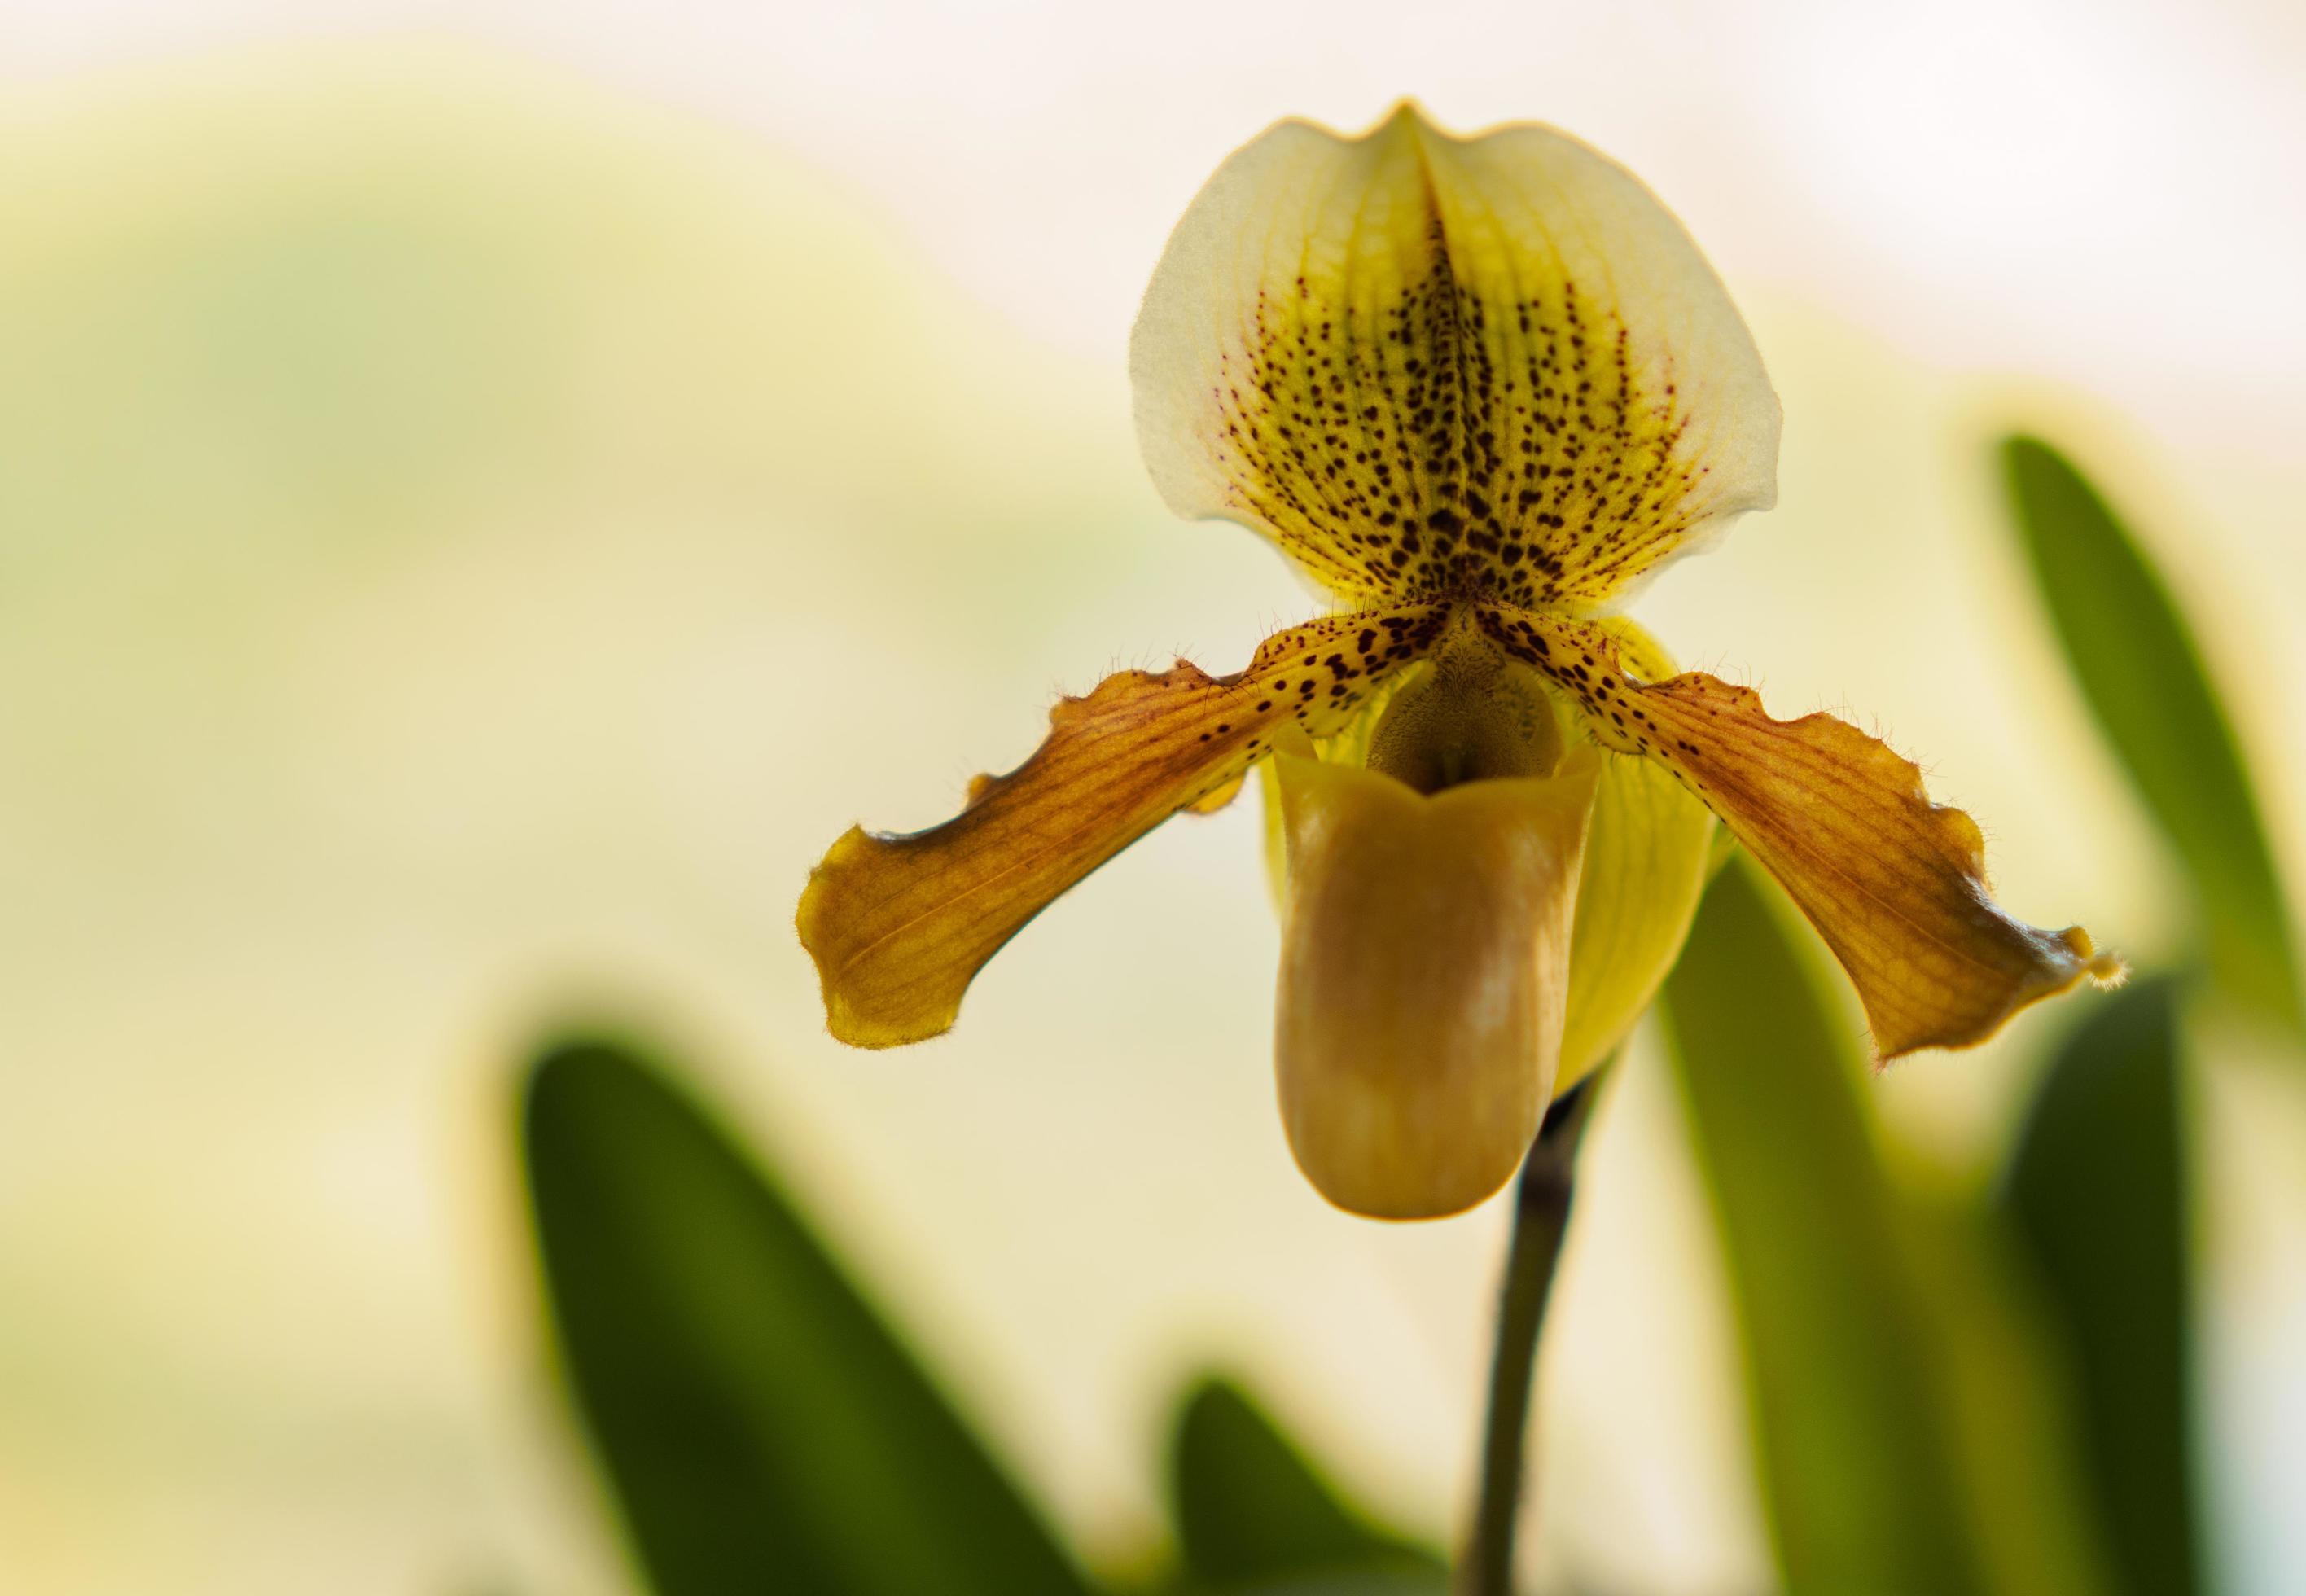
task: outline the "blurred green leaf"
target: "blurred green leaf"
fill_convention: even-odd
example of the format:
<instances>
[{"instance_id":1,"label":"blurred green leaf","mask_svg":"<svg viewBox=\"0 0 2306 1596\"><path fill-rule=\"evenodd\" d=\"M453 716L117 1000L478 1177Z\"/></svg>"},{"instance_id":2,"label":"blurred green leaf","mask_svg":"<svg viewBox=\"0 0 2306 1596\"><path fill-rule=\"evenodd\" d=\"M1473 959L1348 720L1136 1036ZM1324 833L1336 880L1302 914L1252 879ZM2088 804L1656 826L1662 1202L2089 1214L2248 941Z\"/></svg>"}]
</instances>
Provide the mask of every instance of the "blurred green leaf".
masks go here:
<instances>
[{"instance_id":1,"label":"blurred green leaf","mask_svg":"<svg viewBox=\"0 0 2306 1596\"><path fill-rule=\"evenodd\" d=\"M2284 895L2241 750L2186 621L2147 556L2098 492L2061 453L2037 439L2011 436L2001 445L2004 477L2020 537L2076 679L2105 734L2190 875L2206 927L2213 971L2227 994L2304 1037L2306 1016Z\"/></svg>"},{"instance_id":2,"label":"blurred green leaf","mask_svg":"<svg viewBox=\"0 0 2306 1596\"><path fill-rule=\"evenodd\" d=\"M2029 1112L2004 1182L2003 1203L2033 1259L2075 1361L2088 1479L2124 1588L2145 1596L2185 1596L2199 1588L2200 1560L2191 1469L2189 1259L2179 1107L2178 991L2168 978L2139 980L2097 1004L2057 1054Z\"/></svg>"},{"instance_id":3,"label":"blurred green leaf","mask_svg":"<svg viewBox=\"0 0 2306 1596\"><path fill-rule=\"evenodd\" d=\"M524 1129L530 1190L548 1293L573 1394L651 1582L665 1596L790 1591L830 1596L1081 1596L1089 1588L1026 1503L793 1210L724 1132L653 1066L614 1043L578 1041L547 1052L528 1078Z\"/></svg>"},{"instance_id":4,"label":"blurred green leaf","mask_svg":"<svg viewBox=\"0 0 2306 1596\"><path fill-rule=\"evenodd\" d=\"M2026 1254L2002 1214L1965 1193L1926 1196L1903 1187L1907 1240L1922 1281L1932 1332L1946 1382L1943 1407L1981 1560L1993 1573L1995 1588L2014 1596L2082 1596L2112 1592L2109 1552L2098 1528L2082 1464L2069 1363Z\"/></svg>"},{"instance_id":5,"label":"blurred green leaf","mask_svg":"<svg viewBox=\"0 0 2306 1596\"><path fill-rule=\"evenodd\" d=\"M1438 1568L1422 1571L1362 1571L1297 1578L1287 1578L1242 1588L1242 1596L1449 1596L1452 1589L1448 1574Z\"/></svg>"},{"instance_id":6,"label":"blurred green leaf","mask_svg":"<svg viewBox=\"0 0 2306 1596\"><path fill-rule=\"evenodd\" d=\"M1972 1539L1920 1281L1908 1255L1902 1218L1875 1147L1871 1118L1858 1095L1865 1071L1854 1023L1822 990L1815 960L1793 940L1751 862L1739 857L1716 876L1664 996L1681 1090L1721 1234L1738 1318L1767 1515L1789 1591L1952 1596L1992 1588Z\"/></svg>"},{"instance_id":7,"label":"blurred green leaf","mask_svg":"<svg viewBox=\"0 0 2306 1596\"><path fill-rule=\"evenodd\" d=\"M1286 1590L1346 1589L1330 1581L1306 1583L1300 1576L1351 1575L1350 1589L1415 1590L1421 1578L1439 1579L1443 1565L1432 1553L1380 1528L1343 1501L1267 1413L1238 1385L1211 1378L1194 1386L1181 1404L1172 1441L1170 1463L1174 1516L1188 1575L1206 1584L1229 1587L1286 1580Z\"/></svg>"}]
</instances>

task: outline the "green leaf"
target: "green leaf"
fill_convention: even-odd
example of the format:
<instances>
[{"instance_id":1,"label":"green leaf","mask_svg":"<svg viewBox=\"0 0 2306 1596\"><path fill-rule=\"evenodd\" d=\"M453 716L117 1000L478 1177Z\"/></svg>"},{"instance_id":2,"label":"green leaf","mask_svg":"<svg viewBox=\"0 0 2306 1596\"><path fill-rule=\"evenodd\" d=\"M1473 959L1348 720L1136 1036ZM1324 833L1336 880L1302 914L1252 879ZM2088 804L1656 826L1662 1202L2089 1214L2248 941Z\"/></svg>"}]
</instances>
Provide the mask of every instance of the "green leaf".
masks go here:
<instances>
[{"instance_id":1,"label":"green leaf","mask_svg":"<svg viewBox=\"0 0 2306 1596\"><path fill-rule=\"evenodd\" d=\"M1796 943L1751 861L1738 858L1715 878L1664 997L1680 1088L1722 1243L1738 1321L1767 1517L1789 1592L1953 1596L1993 1588L1973 1541L1920 1277L1908 1252L1905 1218L1883 1168L1858 1084L1866 1076L1855 1024L1827 995L1814 956Z\"/></svg>"},{"instance_id":2,"label":"green leaf","mask_svg":"<svg viewBox=\"0 0 2306 1596\"><path fill-rule=\"evenodd\" d=\"M1954 1443L1957 1473L1976 1531L1981 1561L1993 1571L1995 1589L2017 1596L2093 1596L2115 1589L2082 1467L2067 1359L2046 1310L2029 1262L2002 1214L1966 1194L1927 1197L1907 1191L1907 1234L1920 1275L1946 1385L1943 1410Z\"/></svg>"},{"instance_id":3,"label":"green leaf","mask_svg":"<svg viewBox=\"0 0 2306 1596\"><path fill-rule=\"evenodd\" d=\"M2087 1476L2123 1587L2142 1596L2187 1596L2200 1587L2200 1558L2191 1467L2190 1267L2179 1108L2178 992L2169 979L2139 980L2097 1004L2058 1054L2031 1107L2006 1177L2003 1201L2033 1259L2074 1360Z\"/></svg>"},{"instance_id":4,"label":"green leaf","mask_svg":"<svg viewBox=\"0 0 2306 1596\"><path fill-rule=\"evenodd\" d=\"M650 1063L614 1043L580 1040L547 1052L528 1079L523 1130L534 1216L569 1387L650 1581L662 1596L790 1591L835 1596L1082 1596L1089 1588L1024 1500L775 1187L698 1107Z\"/></svg>"},{"instance_id":5,"label":"green leaf","mask_svg":"<svg viewBox=\"0 0 2306 1596\"><path fill-rule=\"evenodd\" d=\"M1448 1574L1438 1566L1425 1571L1362 1571L1301 1577L1291 1577L1243 1588L1240 1596L1450 1596L1453 1589Z\"/></svg>"},{"instance_id":6,"label":"green leaf","mask_svg":"<svg viewBox=\"0 0 2306 1596\"><path fill-rule=\"evenodd\" d=\"M1405 1539L1376 1527L1360 1512L1345 1504L1262 1409L1238 1385L1207 1378L1191 1390L1178 1410L1170 1457L1174 1517L1188 1575L1199 1582L1221 1587L1285 1580L1295 1590L1302 1576L1350 1574L1358 1581L1382 1577L1381 1589L1440 1574L1440 1560Z\"/></svg>"},{"instance_id":7,"label":"green leaf","mask_svg":"<svg viewBox=\"0 0 2306 1596\"><path fill-rule=\"evenodd\" d=\"M2063 455L2040 440L2012 436L2001 445L2004 475L2019 532L2075 678L2105 735L2189 875L2206 929L2213 973L2225 994L2298 1035L2306 1036L2306 1014L2285 900L2259 807L2234 733L2185 619L2147 556L2099 493Z\"/></svg>"}]
</instances>

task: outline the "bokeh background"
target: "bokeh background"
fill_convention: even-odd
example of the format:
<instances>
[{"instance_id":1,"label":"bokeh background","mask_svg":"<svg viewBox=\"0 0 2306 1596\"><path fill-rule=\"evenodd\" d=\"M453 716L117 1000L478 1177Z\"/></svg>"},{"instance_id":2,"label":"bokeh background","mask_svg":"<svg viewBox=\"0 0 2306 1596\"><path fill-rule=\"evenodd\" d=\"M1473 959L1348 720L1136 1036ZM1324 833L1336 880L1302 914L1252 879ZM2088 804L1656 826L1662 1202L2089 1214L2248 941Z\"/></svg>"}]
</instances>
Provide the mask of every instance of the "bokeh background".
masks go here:
<instances>
[{"instance_id":1,"label":"bokeh background","mask_svg":"<svg viewBox=\"0 0 2306 1596\"><path fill-rule=\"evenodd\" d=\"M1266 1063L1274 949L1254 802L1160 831L1042 917L986 970L952 1038L879 1056L833 1045L789 917L809 864L851 820L902 829L949 814L969 773L1021 758L1053 695L1179 652L1223 670L1313 602L1249 534L1168 520L1135 462L1123 350L1135 301L1169 226L1224 153L1284 113L1361 127L1408 91L1448 125L1550 119L1631 165L1684 217L1747 312L1787 406L1781 507L1661 579L1636 610L1687 661L1761 685L1779 714L1831 707L1890 736L1987 825L2003 900L2151 961L2174 951L2181 895L2059 664L1996 500L1986 440L2012 423L2052 430L2126 506L2192 613L2250 749L2288 878L2306 881L2305 464L2306 16L2282 4L1402 7L607 4L14 0L0 15L0 1588L14 1593L614 1592L626 1581L548 1377L510 1149L510 1071L542 1026L575 1015L626 1018L677 1038L1078 1541L1123 1559L1155 1535L1150 1457L1176 1380L1210 1360L1245 1371L1365 1496L1439 1535L1466 1498L1502 1216L1388 1228L1328 1211L1289 1165ZM1769 1583L1717 1256L1670 1088L1645 1037L1598 1122L1540 1380L1543 1568L1621 1589L1737 1592ZM2197 1091L2210 1535L2232 1589L2276 1592L2306 1580L2306 1094L2294 1070L2241 1068ZM2053 1015L1977 1054L1910 1060L1875 1088L1899 1159L1955 1189L1993 1166Z\"/></svg>"}]
</instances>

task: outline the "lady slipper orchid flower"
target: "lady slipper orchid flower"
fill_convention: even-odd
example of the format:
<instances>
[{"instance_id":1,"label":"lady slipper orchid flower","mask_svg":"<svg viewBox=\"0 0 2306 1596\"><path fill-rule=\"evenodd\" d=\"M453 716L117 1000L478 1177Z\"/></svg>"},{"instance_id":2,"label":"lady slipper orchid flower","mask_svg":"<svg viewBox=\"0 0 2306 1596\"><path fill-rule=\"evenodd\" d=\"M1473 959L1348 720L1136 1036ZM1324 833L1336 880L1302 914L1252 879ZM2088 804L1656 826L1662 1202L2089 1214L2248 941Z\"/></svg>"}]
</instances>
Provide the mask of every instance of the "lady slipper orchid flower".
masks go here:
<instances>
[{"instance_id":1,"label":"lady slipper orchid flower","mask_svg":"<svg viewBox=\"0 0 2306 1596\"><path fill-rule=\"evenodd\" d=\"M1880 1056L1982 1042L2021 1006L2118 969L2079 927L2046 932L2011 918L1988 896L1977 825L1926 796L1916 764L1832 715L1772 720L1751 690L1675 668L1646 633L1611 614L1646 577L1774 499L1781 410L1753 341L1716 276L1665 207L1626 171L1560 132L1530 124L1453 138L1406 104L1362 138L1283 122L1226 160L1181 220L1153 277L1132 341L1137 426L1155 484L1180 516L1233 519L1272 542L1336 607L1269 637L1238 673L1122 671L1055 709L1046 741L1009 776L978 778L958 818L907 837L849 831L814 872L797 917L836 1037L866 1047L912 1043L949 1028L973 974L1040 909L1173 814L1222 806L1261 762L1284 906L1276 1044L1280 1103L1293 1153L1317 1189L1344 1208L1385 1217L1440 1216L1476 1204L1511 1177L1552 1097L1606 1056L1646 1006L1680 948L1704 881L1715 816L1788 889L1854 982Z\"/></svg>"}]
</instances>

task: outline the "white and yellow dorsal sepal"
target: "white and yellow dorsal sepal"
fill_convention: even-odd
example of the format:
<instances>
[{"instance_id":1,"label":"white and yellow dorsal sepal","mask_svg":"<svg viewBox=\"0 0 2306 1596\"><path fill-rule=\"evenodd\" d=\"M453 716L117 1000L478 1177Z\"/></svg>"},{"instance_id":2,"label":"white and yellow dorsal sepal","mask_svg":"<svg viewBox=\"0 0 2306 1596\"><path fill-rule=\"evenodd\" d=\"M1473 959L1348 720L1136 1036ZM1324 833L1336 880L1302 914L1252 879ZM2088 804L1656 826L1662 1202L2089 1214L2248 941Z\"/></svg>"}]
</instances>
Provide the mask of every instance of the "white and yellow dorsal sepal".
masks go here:
<instances>
[{"instance_id":1,"label":"white and yellow dorsal sepal","mask_svg":"<svg viewBox=\"0 0 2306 1596\"><path fill-rule=\"evenodd\" d=\"M1521 607L1594 611L1738 514L1772 504L1781 411L1752 340L1720 282L1679 224L1633 175L1565 133L1523 124L1463 140L1440 132L1407 103L1357 140L1302 122L1280 123L1225 162L1176 227L1145 297L1131 352L1140 438L1157 486L1181 516L1233 518L1274 541L1319 586L1353 603L1387 595L1481 594Z\"/></svg>"}]
</instances>

